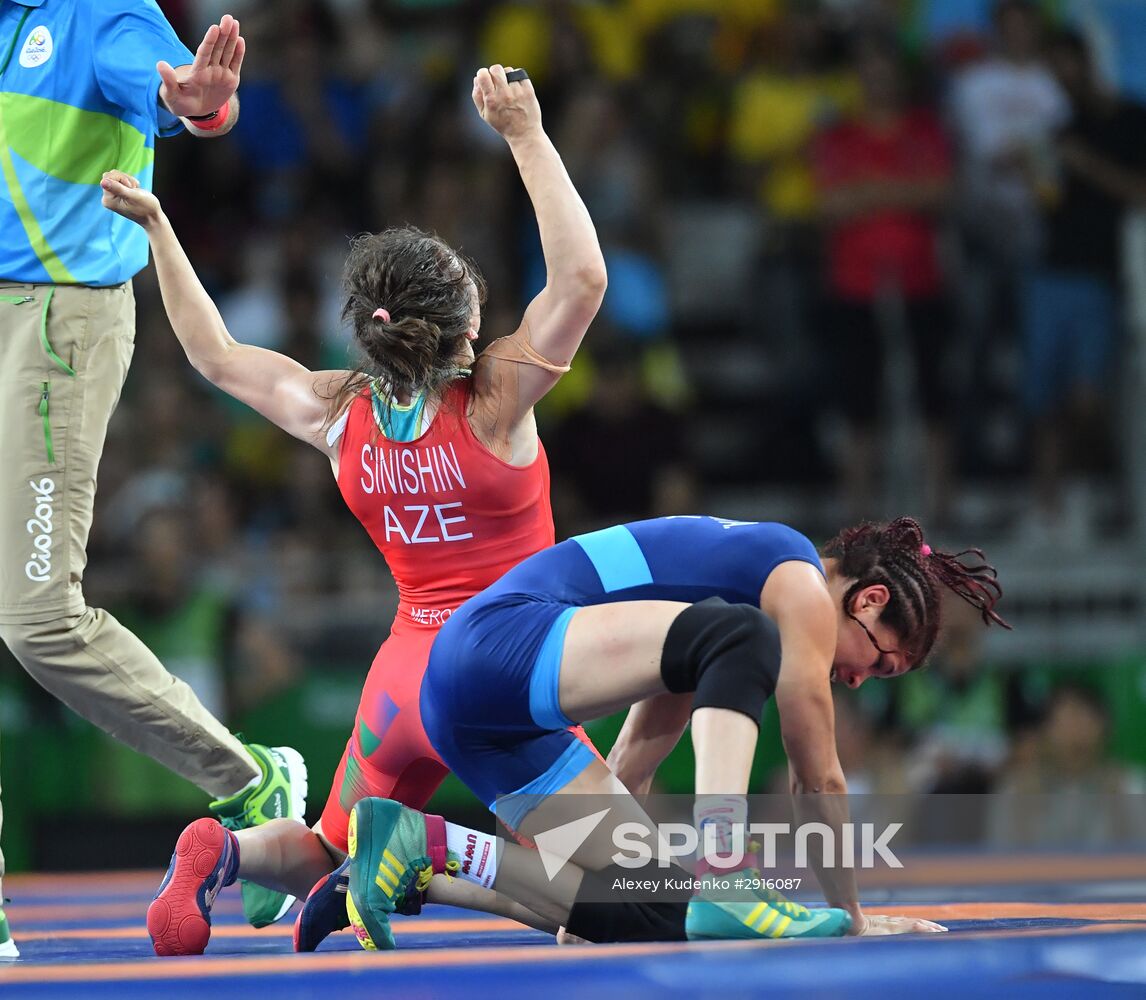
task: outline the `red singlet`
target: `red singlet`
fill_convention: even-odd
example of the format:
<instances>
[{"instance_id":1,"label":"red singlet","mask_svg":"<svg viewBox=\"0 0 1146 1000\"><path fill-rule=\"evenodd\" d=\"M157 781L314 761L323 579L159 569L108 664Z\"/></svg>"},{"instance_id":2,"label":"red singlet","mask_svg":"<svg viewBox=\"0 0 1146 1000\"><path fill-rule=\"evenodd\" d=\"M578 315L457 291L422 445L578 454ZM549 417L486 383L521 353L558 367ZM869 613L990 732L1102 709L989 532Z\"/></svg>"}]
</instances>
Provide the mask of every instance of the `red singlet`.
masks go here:
<instances>
[{"instance_id":1,"label":"red singlet","mask_svg":"<svg viewBox=\"0 0 1146 1000\"><path fill-rule=\"evenodd\" d=\"M547 458L539 441L537 458L527 467L512 466L493 455L475 436L466 417L472 394L472 380L458 379L447 389L430 427L417 439L403 443L384 438L375 416L372 392L366 390L351 403L339 448L338 486L346 502L384 556L398 585L400 602L391 633L378 652L366 680L353 733L335 778L322 819L323 834L344 851L349 811L362 796L384 796L421 809L448 772L425 737L418 710L419 690L432 642L441 625L461 603L490 584L523 559L554 543Z\"/></svg>"},{"instance_id":2,"label":"red singlet","mask_svg":"<svg viewBox=\"0 0 1146 1000\"><path fill-rule=\"evenodd\" d=\"M515 467L494 456L475 436L465 415L471 398L472 380L459 378L446 391L431 425L418 439L396 443L381 435L369 392L352 402L340 448L338 486L348 506L366 529L388 563L399 589L400 605L391 633L396 636L438 627L458 605L493 582L523 559L554 543L547 459L539 441L538 457L528 466Z\"/></svg>"}]
</instances>

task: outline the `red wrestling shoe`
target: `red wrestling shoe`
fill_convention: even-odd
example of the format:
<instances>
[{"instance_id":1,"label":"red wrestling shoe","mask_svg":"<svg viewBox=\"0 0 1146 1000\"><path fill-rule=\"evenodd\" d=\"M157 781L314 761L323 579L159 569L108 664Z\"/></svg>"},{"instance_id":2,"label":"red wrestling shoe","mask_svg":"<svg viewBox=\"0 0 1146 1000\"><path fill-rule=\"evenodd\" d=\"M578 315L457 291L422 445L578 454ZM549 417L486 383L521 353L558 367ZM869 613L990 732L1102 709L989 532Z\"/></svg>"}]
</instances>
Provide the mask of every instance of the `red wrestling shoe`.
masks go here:
<instances>
[{"instance_id":1,"label":"red wrestling shoe","mask_svg":"<svg viewBox=\"0 0 1146 1000\"><path fill-rule=\"evenodd\" d=\"M233 834L211 818L202 818L187 826L178 839L168 870L147 912L147 927L156 954L162 956L203 954L210 937L210 910L219 891L236 880L239 862L238 844Z\"/></svg>"}]
</instances>

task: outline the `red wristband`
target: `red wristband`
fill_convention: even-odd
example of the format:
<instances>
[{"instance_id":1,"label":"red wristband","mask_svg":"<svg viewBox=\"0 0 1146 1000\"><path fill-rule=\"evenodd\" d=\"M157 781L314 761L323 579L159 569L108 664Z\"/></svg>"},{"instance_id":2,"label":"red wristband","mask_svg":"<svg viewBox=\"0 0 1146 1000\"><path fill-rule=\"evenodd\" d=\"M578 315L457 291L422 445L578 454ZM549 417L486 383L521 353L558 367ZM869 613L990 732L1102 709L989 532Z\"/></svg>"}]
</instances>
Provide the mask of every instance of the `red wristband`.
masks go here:
<instances>
[{"instance_id":1,"label":"red wristband","mask_svg":"<svg viewBox=\"0 0 1146 1000\"><path fill-rule=\"evenodd\" d=\"M185 116L187 121L200 131L214 131L222 127L228 119L230 114L230 100L209 115L199 117Z\"/></svg>"}]
</instances>

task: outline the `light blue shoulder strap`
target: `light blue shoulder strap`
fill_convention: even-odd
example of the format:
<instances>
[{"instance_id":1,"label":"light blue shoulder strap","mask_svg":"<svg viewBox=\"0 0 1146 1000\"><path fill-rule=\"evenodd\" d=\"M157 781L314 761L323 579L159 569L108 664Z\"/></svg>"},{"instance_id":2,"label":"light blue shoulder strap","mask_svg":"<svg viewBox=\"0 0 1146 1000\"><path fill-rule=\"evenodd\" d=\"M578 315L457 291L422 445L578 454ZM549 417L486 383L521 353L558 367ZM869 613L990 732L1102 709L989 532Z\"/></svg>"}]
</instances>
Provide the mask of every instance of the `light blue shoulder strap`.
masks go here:
<instances>
[{"instance_id":1,"label":"light blue shoulder strap","mask_svg":"<svg viewBox=\"0 0 1146 1000\"><path fill-rule=\"evenodd\" d=\"M401 405L386 397L380 390L379 382L375 380L371 385L371 397L374 416L377 424L384 436L394 442L407 442L415 440L423 431L422 420L426 400L425 393L419 392L412 398L409 404Z\"/></svg>"}]
</instances>

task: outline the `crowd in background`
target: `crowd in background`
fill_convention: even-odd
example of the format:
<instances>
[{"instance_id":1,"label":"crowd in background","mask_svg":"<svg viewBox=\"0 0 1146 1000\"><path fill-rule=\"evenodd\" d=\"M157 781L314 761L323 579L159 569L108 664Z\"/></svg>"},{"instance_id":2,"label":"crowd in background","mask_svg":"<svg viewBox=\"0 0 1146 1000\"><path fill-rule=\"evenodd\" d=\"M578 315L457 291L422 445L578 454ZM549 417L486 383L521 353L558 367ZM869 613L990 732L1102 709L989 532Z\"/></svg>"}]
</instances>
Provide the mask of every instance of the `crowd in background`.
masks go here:
<instances>
[{"instance_id":1,"label":"crowd in background","mask_svg":"<svg viewBox=\"0 0 1146 1000\"><path fill-rule=\"evenodd\" d=\"M546 125L595 221L609 267L609 292L582 354L538 416L552 465L558 537L619 520L684 511L791 519L816 539L848 520L913 511L938 533L982 545L994 538L1074 548L1129 533L1134 521L1124 438L1132 339L1124 321L1123 218L1146 199L1146 50L1146 11L1132 4L966 0L566 0L486 3L348 0L160 0L185 39L225 10L239 16L247 42L240 125L220 142L163 141L157 151L155 189L234 337L285 352L311 368L345 368L354 352L340 318L340 264L351 234L407 223L434 230L478 262L490 288L482 339L510 333L544 276L537 233L512 161L469 103L472 72L495 61L528 68L540 98ZM237 718L321 663L355 663L363 676L395 604L385 565L342 503L324 459L210 389L182 358L149 271L136 280L139 314L136 359L103 462L87 586L92 603L109 607L225 718ZM881 758L915 767L909 786L977 789L1037 782L1056 746L1067 768L1089 759L1054 732L1092 733L1098 770L1110 710L1084 687L1032 694L952 641L917 687L840 709L856 780L893 781Z\"/></svg>"}]
</instances>

